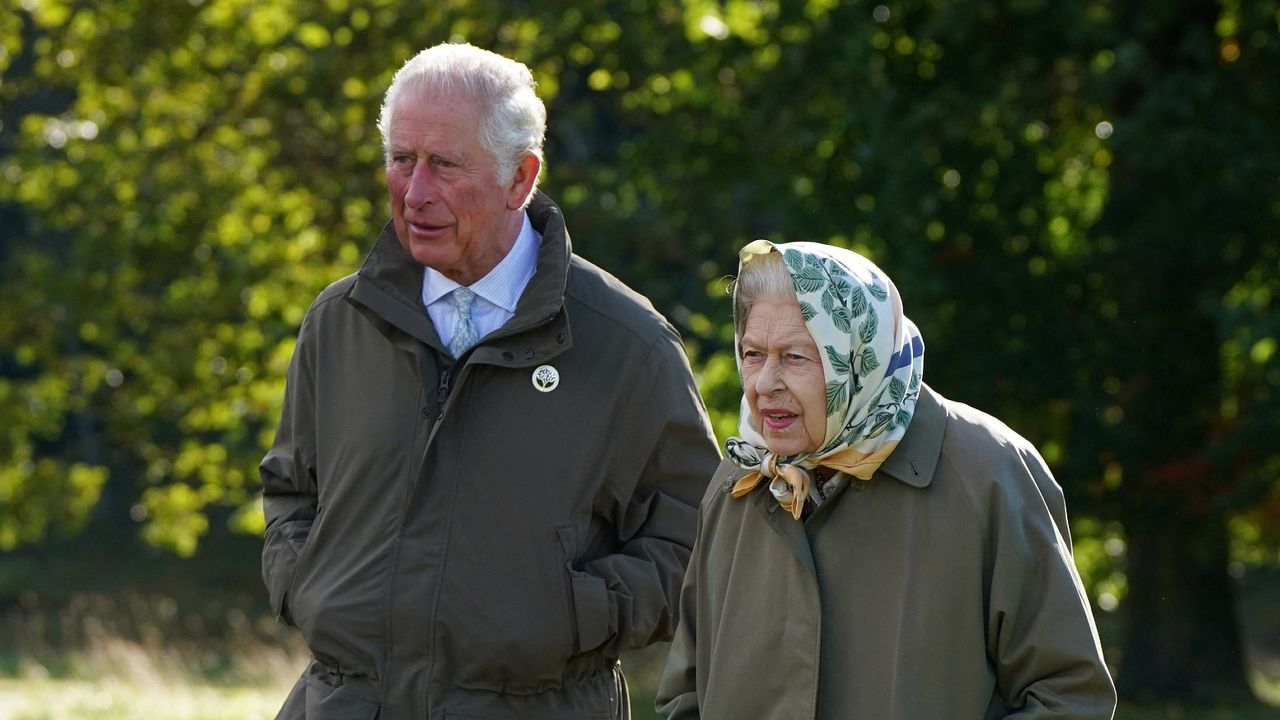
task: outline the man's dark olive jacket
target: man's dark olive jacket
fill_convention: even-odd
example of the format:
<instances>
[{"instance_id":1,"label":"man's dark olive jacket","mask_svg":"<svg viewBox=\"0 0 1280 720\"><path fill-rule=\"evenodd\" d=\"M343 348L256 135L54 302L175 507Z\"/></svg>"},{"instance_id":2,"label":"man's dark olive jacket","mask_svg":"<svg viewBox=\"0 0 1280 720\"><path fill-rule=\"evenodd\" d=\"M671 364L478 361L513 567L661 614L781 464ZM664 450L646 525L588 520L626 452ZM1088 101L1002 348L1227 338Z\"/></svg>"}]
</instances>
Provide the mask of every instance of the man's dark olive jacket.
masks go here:
<instances>
[{"instance_id":1,"label":"man's dark olive jacket","mask_svg":"<svg viewBox=\"0 0 1280 720\"><path fill-rule=\"evenodd\" d=\"M719 458L678 334L644 298L573 253L560 209L539 193L527 211L542 240L536 270L511 319L454 363L420 302L423 268L406 253L388 224L360 271L331 285L314 301L303 322L290 366L281 423L273 446L261 464L266 522L262 572L276 614L299 629L315 657L281 710L283 718L557 719L618 717L624 701L615 662L622 650L669 638L695 530L697 507ZM549 392L536 386L533 374L544 365L554 368L559 382Z\"/></svg>"}]
</instances>

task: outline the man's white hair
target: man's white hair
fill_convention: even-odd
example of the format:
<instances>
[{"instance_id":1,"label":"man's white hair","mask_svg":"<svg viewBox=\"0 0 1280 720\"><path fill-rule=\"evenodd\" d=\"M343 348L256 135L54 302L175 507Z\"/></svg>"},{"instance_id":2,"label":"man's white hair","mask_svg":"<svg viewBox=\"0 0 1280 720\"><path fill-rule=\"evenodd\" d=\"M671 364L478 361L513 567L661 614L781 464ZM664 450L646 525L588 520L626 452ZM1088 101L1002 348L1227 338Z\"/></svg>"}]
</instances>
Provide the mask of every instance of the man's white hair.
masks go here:
<instances>
[{"instance_id":1,"label":"man's white hair","mask_svg":"<svg viewBox=\"0 0 1280 720\"><path fill-rule=\"evenodd\" d=\"M398 103L409 91L426 90L473 99L480 104L482 118L478 140L495 162L497 170L496 182L501 185L509 184L521 159L530 153L542 162L546 123L546 108L535 92L536 83L529 68L522 63L465 43L442 43L419 52L397 71L384 97L378 122L385 153L389 153L390 124ZM536 191L537 178L529 197Z\"/></svg>"}]
</instances>

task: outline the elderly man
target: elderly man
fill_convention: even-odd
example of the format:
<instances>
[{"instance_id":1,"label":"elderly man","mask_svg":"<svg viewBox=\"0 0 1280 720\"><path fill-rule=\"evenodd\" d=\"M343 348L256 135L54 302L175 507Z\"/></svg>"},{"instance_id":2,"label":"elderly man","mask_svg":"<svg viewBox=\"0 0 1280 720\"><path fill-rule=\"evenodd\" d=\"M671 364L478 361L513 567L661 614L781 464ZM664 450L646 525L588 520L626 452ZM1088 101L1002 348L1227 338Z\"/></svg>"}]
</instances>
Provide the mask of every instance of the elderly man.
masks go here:
<instances>
[{"instance_id":1,"label":"elderly man","mask_svg":"<svg viewBox=\"0 0 1280 720\"><path fill-rule=\"evenodd\" d=\"M526 66L470 45L446 44L427 49L400 68L386 94L380 118L392 215L360 270L323 290L307 312L290 365L283 414L274 445L261 463L267 523L262 568L273 609L301 632L314 657L280 711L285 718L628 718L619 652L671 637L677 598L693 539L698 505L719 455L677 334L644 298L572 252L562 211L535 188L541 167L546 112Z\"/></svg>"}]
</instances>

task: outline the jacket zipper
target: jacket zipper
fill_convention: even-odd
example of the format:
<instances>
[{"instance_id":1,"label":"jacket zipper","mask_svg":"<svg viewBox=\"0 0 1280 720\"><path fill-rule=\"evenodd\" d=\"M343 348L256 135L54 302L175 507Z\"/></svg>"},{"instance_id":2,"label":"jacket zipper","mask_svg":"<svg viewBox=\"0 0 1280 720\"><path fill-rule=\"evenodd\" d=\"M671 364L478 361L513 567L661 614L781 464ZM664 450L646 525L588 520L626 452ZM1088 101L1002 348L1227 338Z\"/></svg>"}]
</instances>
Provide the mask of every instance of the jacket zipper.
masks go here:
<instances>
[{"instance_id":1,"label":"jacket zipper","mask_svg":"<svg viewBox=\"0 0 1280 720\"><path fill-rule=\"evenodd\" d=\"M450 382L452 374L452 367L448 367L440 371L437 395L438 414L437 419L437 423L444 415L445 404L449 396L450 390Z\"/></svg>"}]
</instances>

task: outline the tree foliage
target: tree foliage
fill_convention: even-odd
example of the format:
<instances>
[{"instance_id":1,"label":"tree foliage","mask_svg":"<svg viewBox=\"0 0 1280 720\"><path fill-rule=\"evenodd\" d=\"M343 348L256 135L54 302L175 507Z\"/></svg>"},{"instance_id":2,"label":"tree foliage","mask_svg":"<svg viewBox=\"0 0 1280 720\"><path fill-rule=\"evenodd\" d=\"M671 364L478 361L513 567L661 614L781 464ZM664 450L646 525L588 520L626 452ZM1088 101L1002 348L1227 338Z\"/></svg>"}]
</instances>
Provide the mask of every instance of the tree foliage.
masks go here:
<instances>
[{"instance_id":1,"label":"tree foliage","mask_svg":"<svg viewBox=\"0 0 1280 720\"><path fill-rule=\"evenodd\" d=\"M75 530L92 516L130 514L150 542L190 554L208 527L210 508L240 508L234 521L253 530L256 465L273 432L294 332L313 295L356 267L387 213L375 116L392 72L420 47L460 38L523 60L533 69L550 110L546 189L567 210L576 249L647 293L683 330L719 434L733 432L738 396L725 277L734 271L737 249L754 237L831 242L869 254L895 278L928 346L926 380L947 394L998 414L1041 447L1068 493L1080 539L1076 558L1104 608L1126 598L1135 612L1167 611L1183 627L1228 601L1227 561L1275 562L1280 544L1280 314L1274 305L1280 292L1280 5L1274 0L1052 3L1047 1L633 0L514 2L500 0L259 2L247 0L0 0L0 519L0 549ZM1218 589L1199 605L1159 606L1160 589L1206 578ZM1137 688L1175 695L1193 670L1170 666Z\"/></svg>"}]
</instances>

